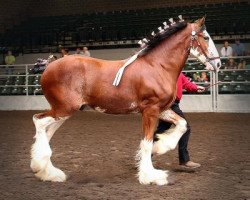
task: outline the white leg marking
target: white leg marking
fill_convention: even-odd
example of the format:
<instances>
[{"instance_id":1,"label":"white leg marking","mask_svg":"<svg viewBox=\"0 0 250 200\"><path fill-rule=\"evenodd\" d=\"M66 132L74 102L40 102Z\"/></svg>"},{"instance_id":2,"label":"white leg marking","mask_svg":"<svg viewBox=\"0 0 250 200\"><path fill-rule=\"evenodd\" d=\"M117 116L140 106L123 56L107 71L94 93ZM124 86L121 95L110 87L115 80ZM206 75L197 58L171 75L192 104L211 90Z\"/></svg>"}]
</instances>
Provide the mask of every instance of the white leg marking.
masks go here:
<instances>
[{"instance_id":1,"label":"white leg marking","mask_svg":"<svg viewBox=\"0 0 250 200\"><path fill-rule=\"evenodd\" d=\"M142 140L140 144L140 148L137 154L138 166L138 174L139 182L142 184L147 184L154 183L158 185L164 185L168 183L167 178L168 176L167 171L165 171L154 169L151 158L151 154L153 145L153 141L149 141L145 139L143 140Z\"/></svg>"},{"instance_id":2,"label":"white leg marking","mask_svg":"<svg viewBox=\"0 0 250 200\"><path fill-rule=\"evenodd\" d=\"M160 155L166 153L167 151L175 149L175 148L183 134L186 132L187 128L187 122L183 118L179 120L175 127L168 130L164 133L160 134L157 134L157 136L159 140L155 142L154 141L153 149L152 153ZM161 116L163 116L162 114ZM165 117L167 117L166 115Z\"/></svg>"},{"instance_id":3,"label":"white leg marking","mask_svg":"<svg viewBox=\"0 0 250 200\"><path fill-rule=\"evenodd\" d=\"M36 140L32 147L31 152L31 166L30 164L31 169L35 172L37 172L45 168L52 154L52 152L50 148L46 134L47 133L40 133L35 135Z\"/></svg>"},{"instance_id":4,"label":"white leg marking","mask_svg":"<svg viewBox=\"0 0 250 200\"><path fill-rule=\"evenodd\" d=\"M61 170L53 166L53 165L50 159L49 159L47 164L45 168L42 170L36 173L35 176L40 179L44 181L60 182L64 182L66 179L67 178L64 172Z\"/></svg>"},{"instance_id":5,"label":"white leg marking","mask_svg":"<svg viewBox=\"0 0 250 200\"><path fill-rule=\"evenodd\" d=\"M35 172L37 172L35 176L42 180L57 181L61 182L66 180L66 176L61 170L54 167L51 162L50 158L52 154L52 151L49 145L49 141L53 135L54 133L67 118L64 118L57 120L51 117L47 117L40 119L33 117L33 120L36 127L36 134L34 138L36 139L36 140L32 147L31 152L31 163L30 168Z\"/></svg>"}]
</instances>

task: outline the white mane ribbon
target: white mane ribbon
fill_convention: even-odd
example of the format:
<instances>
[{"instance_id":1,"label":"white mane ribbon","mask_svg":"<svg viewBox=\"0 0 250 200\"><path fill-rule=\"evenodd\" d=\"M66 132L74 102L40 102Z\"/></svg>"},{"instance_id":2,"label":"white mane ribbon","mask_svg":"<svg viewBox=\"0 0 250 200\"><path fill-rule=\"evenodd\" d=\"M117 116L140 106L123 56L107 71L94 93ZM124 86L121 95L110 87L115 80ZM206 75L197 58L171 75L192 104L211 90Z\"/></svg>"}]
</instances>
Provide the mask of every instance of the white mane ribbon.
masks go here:
<instances>
[{"instance_id":1,"label":"white mane ribbon","mask_svg":"<svg viewBox=\"0 0 250 200\"><path fill-rule=\"evenodd\" d=\"M145 49L143 49L141 50L127 60L125 64L119 69L113 82L113 86L118 86L122 77L124 71L127 66L128 66L137 59L138 56L141 51Z\"/></svg>"}]
</instances>

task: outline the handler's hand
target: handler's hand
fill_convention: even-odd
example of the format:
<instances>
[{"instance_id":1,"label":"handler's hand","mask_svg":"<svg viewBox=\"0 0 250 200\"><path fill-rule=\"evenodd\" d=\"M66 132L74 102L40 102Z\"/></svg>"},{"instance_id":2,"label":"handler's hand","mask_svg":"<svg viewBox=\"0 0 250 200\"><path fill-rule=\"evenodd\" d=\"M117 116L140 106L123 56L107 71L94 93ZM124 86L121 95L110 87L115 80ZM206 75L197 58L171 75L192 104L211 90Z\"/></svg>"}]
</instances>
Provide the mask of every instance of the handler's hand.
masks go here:
<instances>
[{"instance_id":1,"label":"handler's hand","mask_svg":"<svg viewBox=\"0 0 250 200\"><path fill-rule=\"evenodd\" d=\"M205 87L201 86L197 86L197 92L200 93L201 93L205 91Z\"/></svg>"}]
</instances>

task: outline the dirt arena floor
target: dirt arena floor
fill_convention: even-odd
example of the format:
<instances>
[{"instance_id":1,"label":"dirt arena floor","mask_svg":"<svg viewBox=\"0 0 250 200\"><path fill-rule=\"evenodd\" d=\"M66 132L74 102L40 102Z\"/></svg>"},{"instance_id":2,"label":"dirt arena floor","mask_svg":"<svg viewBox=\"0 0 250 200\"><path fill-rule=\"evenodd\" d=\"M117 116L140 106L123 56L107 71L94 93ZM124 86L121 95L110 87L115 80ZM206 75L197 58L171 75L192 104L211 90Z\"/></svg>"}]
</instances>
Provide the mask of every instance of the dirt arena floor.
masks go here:
<instances>
[{"instance_id":1,"label":"dirt arena floor","mask_svg":"<svg viewBox=\"0 0 250 200\"><path fill-rule=\"evenodd\" d=\"M30 149L35 131L31 118L35 111L11 111L9 112L0 112L0 200L7 200L55 200L73 200L78 199L85 200L159 200L163 199L170 200L203 200L220 199L227 200L250 199L250 114L199 113L186 115L192 127L192 135L190 141L189 148L192 160L199 162L203 165L199 170L186 170L178 166L178 159L176 150L161 156L153 157L154 164L157 168L169 170L175 180L175 184L170 186L140 185L137 180L134 156L141 138L141 115L127 115L117 116L100 114L92 111L80 112L65 123L56 133L52 139L51 144L53 151L52 162L58 167L64 170L68 176L68 180L63 183L42 182L36 179L30 169Z\"/></svg>"}]
</instances>

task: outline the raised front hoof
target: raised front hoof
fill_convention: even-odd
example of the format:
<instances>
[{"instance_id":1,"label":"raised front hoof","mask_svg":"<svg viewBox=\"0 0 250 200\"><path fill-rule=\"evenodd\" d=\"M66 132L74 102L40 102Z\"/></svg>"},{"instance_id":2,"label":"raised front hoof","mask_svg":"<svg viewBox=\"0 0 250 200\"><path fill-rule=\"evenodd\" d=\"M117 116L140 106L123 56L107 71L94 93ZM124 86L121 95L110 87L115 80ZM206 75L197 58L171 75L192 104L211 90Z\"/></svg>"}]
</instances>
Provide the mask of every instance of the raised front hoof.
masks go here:
<instances>
[{"instance_id":1,"label":"raised front hoof","mask_svg":"<svg viewBox=\"0 0 250 200\"><path fill-rule=\"evenodd\" d=\"M63 171L57 168L54 168L49 171L47 170L48 171L42 170L44 171L39 171L39 172L34 175L39 179L43 181L60 182L65 182L67 178L67 177Z\"/></svg>"},{"instance_id":2,"label":"raised front hoof","mask_svg":"<svg viewBox=\"0 0 250 200\"><path fill-rule=\"evenodd\" d=\"M160 141L154 142L152 152L153 155L162 155L171 150L170 148L166 146L163 142L159 140Z\"/></svg>"},{"instance_id":3,"label":"raised front hoof","mask_svg":"<svg viewBox=\"0 0 250 200\"><path fill-rule=\"evenodd\" d=\"M143 173L139 174L139 182L144 185L151 184L161 185L165 185L169 184L167 177L168 179L168 171L156 170L152 170L151 172Z\"/></svg>"}]
</instances>

